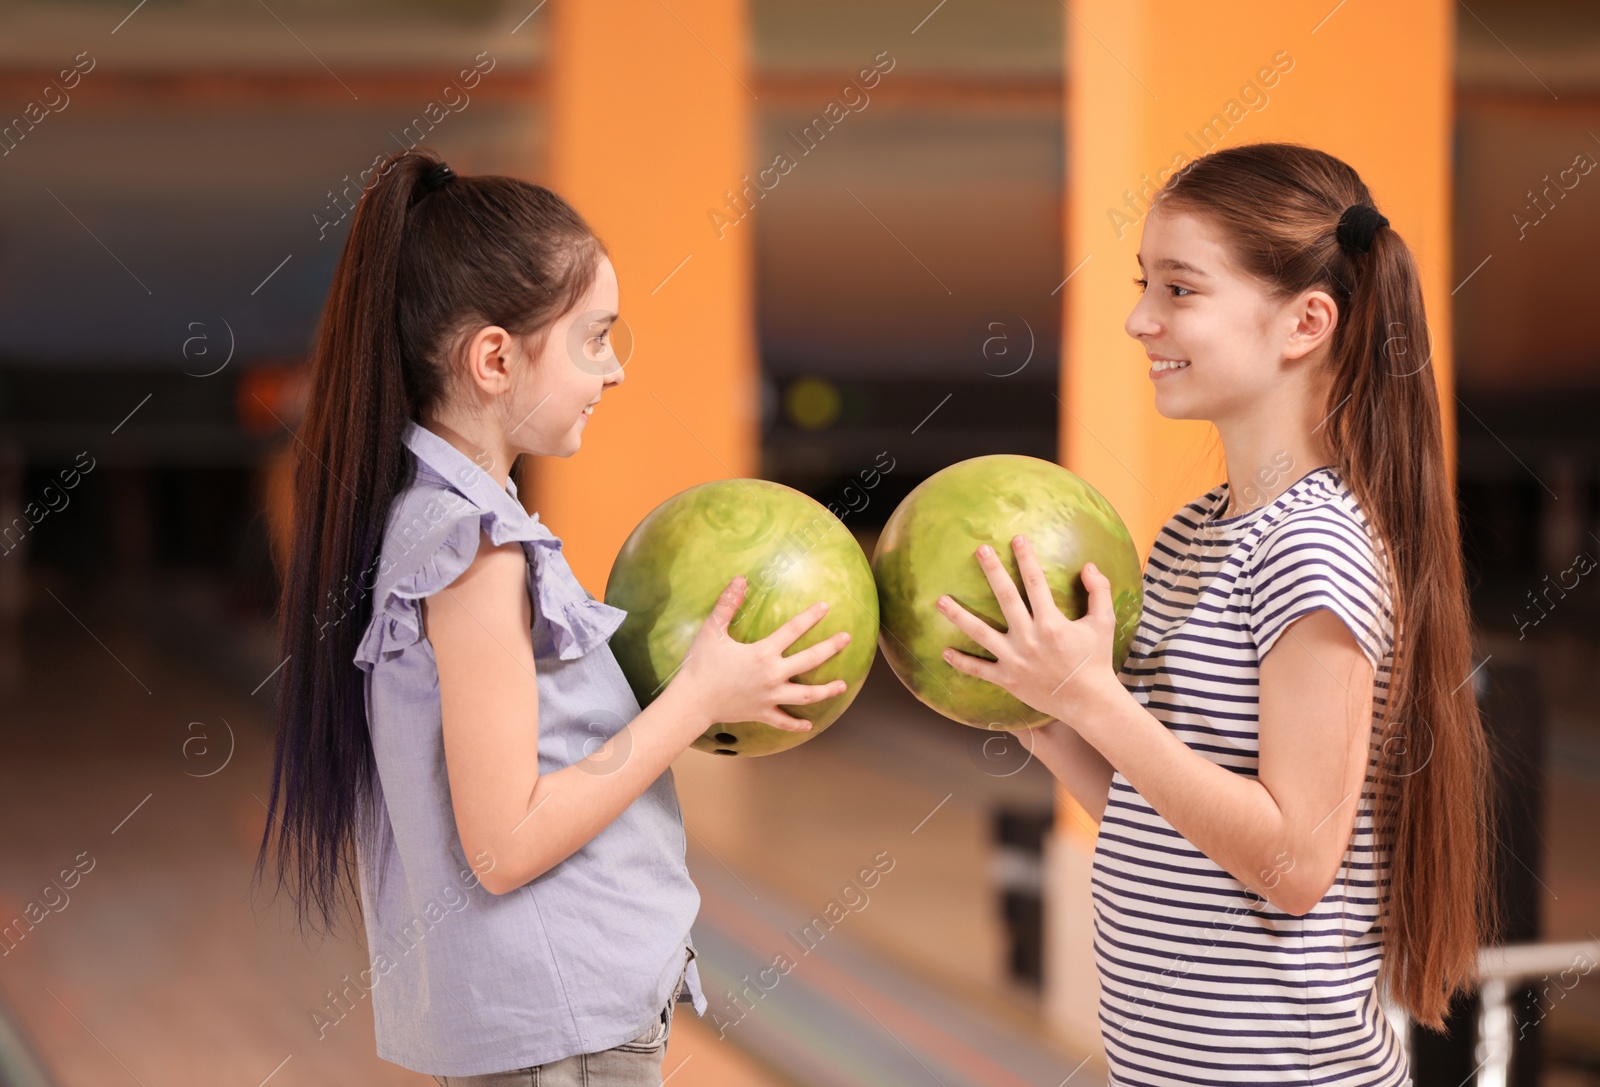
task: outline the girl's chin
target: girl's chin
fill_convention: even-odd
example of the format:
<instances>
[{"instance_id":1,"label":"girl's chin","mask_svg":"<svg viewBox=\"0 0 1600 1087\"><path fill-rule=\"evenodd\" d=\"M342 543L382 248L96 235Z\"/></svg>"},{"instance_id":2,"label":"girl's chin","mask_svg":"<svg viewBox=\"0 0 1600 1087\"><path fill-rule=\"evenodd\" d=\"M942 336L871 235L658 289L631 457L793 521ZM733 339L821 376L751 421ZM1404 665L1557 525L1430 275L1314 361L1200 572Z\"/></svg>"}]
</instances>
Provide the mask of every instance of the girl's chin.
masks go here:
<instances>
[{"instance_id":1,"label":"girl's chin","mask_svg":"<svg viewBox=\"0 0 1600 1087\"><path fill-rule=\"evenodd\" d=\"M1154 407L1158 414L1165 418L1177 421L1193 420L1212 421L1215 415L1186 397L1164 396L1158 391L1154 398Z\"/></svg>"}]
</instances>

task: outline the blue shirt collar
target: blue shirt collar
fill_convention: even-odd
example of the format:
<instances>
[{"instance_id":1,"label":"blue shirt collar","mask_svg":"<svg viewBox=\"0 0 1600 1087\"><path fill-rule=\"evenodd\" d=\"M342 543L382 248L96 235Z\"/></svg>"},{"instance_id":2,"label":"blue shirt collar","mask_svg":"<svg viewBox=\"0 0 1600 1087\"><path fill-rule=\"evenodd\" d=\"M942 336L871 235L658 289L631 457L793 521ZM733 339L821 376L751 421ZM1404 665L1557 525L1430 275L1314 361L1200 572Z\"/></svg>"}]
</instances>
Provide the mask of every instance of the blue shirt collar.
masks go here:
<instances>
[{"instance_id":1,"label":"blue shirt collar","mask_svg":"<svg viewBox=\"0 0 1600 1087\"><path fill-rule=\"evenodd\" d=\"M518 499L515 481L509 475L503 488L481 467L445 439L412 420L408 420L402 436L403 442L416 455L420 470L427 470L481 509L494 513L509 526L516 525L525 527L540 535L548 532L548 528L539 522L538 514L527 511Z\"/></svg>"},{"instance_id":2,"label":"blue shirt collar","mask_svg":"<svg viewBox=\"0 0 1600 1087\"><path fill-rule=\"evenodd\" d=\"M562 542L540 521L538 515L525 510L517 498L515 482L508 477L504 489L478 465L442 437L408 419L402 438L418 459L418 477L432 476L477 508L491 515L488 537L495 546L513 540L528 542L534 563L538 613L548 620L549 631L536 634L535 653L553 651L563 660L571 660L606 643L627 616L627 611L607 604L589 594L574 575L564 555ZM365 659L377 660L375 649Z\"/></svg>"}]
</instances>

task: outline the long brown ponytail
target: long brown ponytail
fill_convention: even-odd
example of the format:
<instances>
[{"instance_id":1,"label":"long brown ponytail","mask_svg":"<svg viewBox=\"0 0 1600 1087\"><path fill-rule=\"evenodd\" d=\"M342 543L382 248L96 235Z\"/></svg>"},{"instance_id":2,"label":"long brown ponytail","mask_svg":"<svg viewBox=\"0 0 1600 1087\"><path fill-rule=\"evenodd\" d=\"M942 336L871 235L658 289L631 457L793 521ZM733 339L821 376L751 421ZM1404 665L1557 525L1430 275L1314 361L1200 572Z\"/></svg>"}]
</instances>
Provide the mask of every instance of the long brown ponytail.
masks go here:
<instances>
[{"instance_id":1,"label":"long brown ponytail","mask_svg":"<svg viewBox=\"0 0 1600 1087\"><path fill-rule=\"evenodd\" d=\"M1330 350L1331 381L1325 410L1328 444L1341 471L1383 543L1389 564L1398 643L1379 729L1383 788L1375 790L1375 831L1390 855L1390 877L1382 921L1385 952L1380 982L1412 1019L1440 1031L1453 995L1474 986L1479 945L1497 940L1499 923L1489 844L1493 815L1489 752L1470 677L1471 638L1456 507L1445 458L1439 403L1420 281L1410 248L1391 226L1378 227L1367 252L1348 252L1336 239L1337 224L1348 207L1375 203L1354 169L1327 153L1287 143L1260 143L1222 150L1190 163L1156 195L1159 210L1200 214L1224 231L1235 264L1279 298L1320 287L1336 300L1339 315Z\"/></svg>"},{"instance_id":2,"label":"long brown ponytail","mask_svg":"<svg viewBox=\"0 0 1600 1087\"><path fill-rule=\"evenodd\" d=\"M452 355L466 334L493 323L541 348L541 332L579 302L593 281L604 247L570 205L544 187L506 176L461 176L431 191L421 177L441 160L429 151L405 150L382 157L358 202L316 333L307 410L297 434L289 556L281 577L277 655L282 659L273 708L275 752L267 825L257 856L255 878L260 879L276 831L279 886L291 885L300 928L314 912L324 927L335 929L341 888L354 890L350 860L359 818L372 800L373 753L365 715L363 674L352 661L371 615L376 566L390 505L414 469L401 443L406 421L420 420L451 391Z\"/></svg>"}]
</instances>

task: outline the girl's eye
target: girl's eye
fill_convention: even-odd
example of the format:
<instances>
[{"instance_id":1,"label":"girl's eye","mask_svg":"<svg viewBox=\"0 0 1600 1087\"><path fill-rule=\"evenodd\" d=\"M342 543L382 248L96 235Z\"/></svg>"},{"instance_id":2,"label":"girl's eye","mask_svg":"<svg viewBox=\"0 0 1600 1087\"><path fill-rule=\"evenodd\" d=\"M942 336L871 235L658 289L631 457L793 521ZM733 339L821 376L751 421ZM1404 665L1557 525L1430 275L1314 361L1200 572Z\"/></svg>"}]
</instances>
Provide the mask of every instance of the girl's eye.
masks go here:
<instances>
[{"instance_id":1,"label":"girl's eye","mask_svg":"<svg viewBox=\"0 0 1600 1087\"><path fill-rule=\"evenodd\" d=\"M598 361L610 347L607 338L610 330L609 328L592 337L584 343L583 351L586 357L594 361Z\"/></svg>"},{"instance_id":2,"label":"girl's eye","mask_svg":"<svg viewBox=\"0 0 1600 1087\"><path fill-rule=\"evenodd\" d=\"M1183 297L1193 293L1191 289L1174 284L1166 284L1167 288L1173 292L1173 297ZM1143 277L1135 277L1132 282L1143 292L1148 286L1148 280Z\"/></svg>"}]
</instances>

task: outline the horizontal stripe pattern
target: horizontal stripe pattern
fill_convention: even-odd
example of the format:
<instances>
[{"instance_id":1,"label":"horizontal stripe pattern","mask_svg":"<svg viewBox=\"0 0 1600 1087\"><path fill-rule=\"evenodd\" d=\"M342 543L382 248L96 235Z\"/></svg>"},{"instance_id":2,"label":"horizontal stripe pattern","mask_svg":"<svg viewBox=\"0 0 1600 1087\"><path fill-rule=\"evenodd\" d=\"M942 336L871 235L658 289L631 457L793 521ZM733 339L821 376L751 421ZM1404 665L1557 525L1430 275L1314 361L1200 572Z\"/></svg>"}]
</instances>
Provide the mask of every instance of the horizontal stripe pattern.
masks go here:
<instances>
[{"instance_id":1,"label":"horizontal stripe pattern","mask_svg":"<svg viewBox=\"0 0 1600 1087\"><path fill-rule=\"evenodd\" d=\"M1091 875L1103 1037L1113 1084L1158 1087L1239 1083L1389 1087L1410 1081L1405 1051L1378 998L1374 982L1382 960L1380 909L1389 869L1372 829L1381 740L1375 728L1350 844L1333 884L1316 908L1299 918L1270 905L1187 841L1117 771L1097 838ZM1144 573L1144 613L1120 679L1148 710L1190 748L1233 772L1256 777L1259 763L1259 662L1292 622L1317 610L1328 609L1348 627L1374 666L1374 713L1382 712L1393 654L1393 611L1385 587L1383 551L1357 501L1332 465L1301 476L1272 503L1234 518L1218 519L1229 494L1225 483L1176 512L1156 539Z\"/></svg>"}]
</instances>

